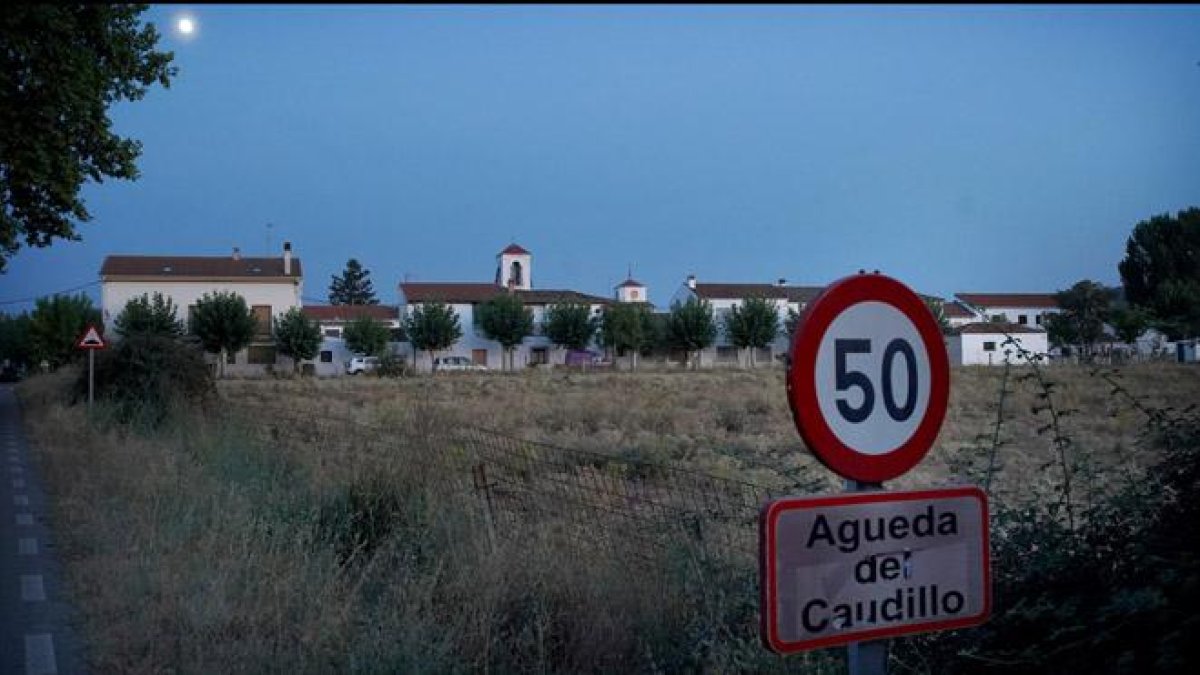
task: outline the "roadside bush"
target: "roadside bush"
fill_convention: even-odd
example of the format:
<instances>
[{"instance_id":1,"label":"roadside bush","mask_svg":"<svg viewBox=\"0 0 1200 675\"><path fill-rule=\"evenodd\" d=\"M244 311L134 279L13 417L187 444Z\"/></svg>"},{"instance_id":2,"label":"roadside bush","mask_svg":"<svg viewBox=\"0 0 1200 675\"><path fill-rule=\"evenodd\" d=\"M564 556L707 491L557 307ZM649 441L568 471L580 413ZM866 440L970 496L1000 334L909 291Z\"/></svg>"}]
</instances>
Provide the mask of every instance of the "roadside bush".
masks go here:
<instances>
[{"instance_id":1,"label":"roadside bush","mask_svg":"<svg viewBox=\"0 0 1200 675\"><path fill-rule=\"evenodd\" d=\"M986 625L967 631L921 636L896 642L896 659L912 672L1035 672L1165 673L1190 672L1200 660L1200 421L1192 417L1155 427L1153 437L1162 452L1162 461L1110 498L1100 500L1083 514L1082 524L1072 531L1065 525L1057 505L994 505L992 522L994 614Z\"/></svg>"},{"instance_id":2,"label":"roadside bush","mask_svg":"<svg viewBox=\"0 0 1200 675\"><path fill-rule=\"evenodd\" d=\"M112 348L97 353L95 361L95 392L97 400L106 400L112 404L117 421L144 425L156 429L168 416L175 405L204 405L216 391L208 367L198 349L172 338L155 335L134 335L116 342ZM75 402L86 400L88 388L88 371L86 365L79 370L75 385Z\"/></svg>"},{"instance_id":3,"label":"roadside bush","mask_svg":"<svg viewBox=\"0 0 1200 675\"><path fill-rule=\"evenodd\" d=\"M378 367L375 372L377 376L393 378L406 376L410 374L410 370L404 357L393 355L385 355L380 358Z\"/></svg>"}]
</instances>

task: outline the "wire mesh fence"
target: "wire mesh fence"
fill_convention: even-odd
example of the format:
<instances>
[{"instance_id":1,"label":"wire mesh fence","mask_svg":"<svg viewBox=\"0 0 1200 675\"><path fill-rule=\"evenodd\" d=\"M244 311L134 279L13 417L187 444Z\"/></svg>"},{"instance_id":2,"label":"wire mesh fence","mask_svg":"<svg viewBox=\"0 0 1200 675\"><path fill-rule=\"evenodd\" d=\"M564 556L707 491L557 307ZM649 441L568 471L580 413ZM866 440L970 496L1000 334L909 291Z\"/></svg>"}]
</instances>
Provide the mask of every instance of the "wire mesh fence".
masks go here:
<instances>
[{"instance_id":1,"label":"wire mesh fence","mask_svg":"<svg viewBox=\"0 0 1200 675\"><path fill-rule=\"evenodd\" d=\"M365 411L338 413L303 405L286 406L242 401L226 406L226 413L264 441L281 447L316 446L330 462L340 461L350 454L390 458L403 463L403 470L447 497L470 497L490 537L518 538L537 532L569 537L588 549L623 556L653 556L681 543L700 551L731 558L752 558L757 552L757 516L762 504L782 490L669 465L568 448L524 439L478 427L440 424L418 409L392 419L371 419Z\"/></svg>"}]
</instances>

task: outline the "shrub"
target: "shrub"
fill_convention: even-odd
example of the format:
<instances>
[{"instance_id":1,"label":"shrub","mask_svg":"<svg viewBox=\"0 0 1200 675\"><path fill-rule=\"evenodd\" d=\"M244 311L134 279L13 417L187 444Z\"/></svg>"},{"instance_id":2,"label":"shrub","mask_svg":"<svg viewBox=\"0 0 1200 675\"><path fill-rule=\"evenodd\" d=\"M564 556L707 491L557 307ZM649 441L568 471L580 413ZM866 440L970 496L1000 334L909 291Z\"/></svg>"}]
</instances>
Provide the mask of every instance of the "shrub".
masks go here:
<instances>
[{"instance_id":1,"label":"shrub","mask_svg":"<svg viewBox=\"0 0 1200 675\"><path fill-rule=\"evenodd\" d=\"M166 419L176 404L205 404L215 391L208 367L198 349L171 338L153 335L138 335L125 338L112 347L97 354L95 364L95 388L97 398L112 402L118 420L124 423L141 423L156 428ZM88 387L87 367L81 369L75 388L76 400L86 399Z\"/></svg>"},{"instance_id":2,"label":"shrub","mask_svg":"<svg viewBox=\"0 0 1200 675\"><path fill-rule=\"evenodd\" d=\"M377 376L393 378L409 375L410 371L406 359L402 356L392 355L388 354L380 357L379 365L375 372Z\"/></svg>"}]
</instances>

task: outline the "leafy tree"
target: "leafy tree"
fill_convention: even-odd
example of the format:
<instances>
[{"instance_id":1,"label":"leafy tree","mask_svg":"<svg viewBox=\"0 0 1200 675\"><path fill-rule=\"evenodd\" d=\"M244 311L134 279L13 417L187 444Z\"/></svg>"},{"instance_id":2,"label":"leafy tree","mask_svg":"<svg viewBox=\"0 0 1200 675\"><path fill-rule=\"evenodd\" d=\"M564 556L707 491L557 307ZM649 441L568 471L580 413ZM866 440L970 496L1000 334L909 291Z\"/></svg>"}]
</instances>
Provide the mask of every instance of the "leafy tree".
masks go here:
<instances>
[{"instance_id":1,"label":"leafy tree","mask_svg":"<svg viewBox=\"0 0 1200 675\"><path fill-rule=\"evenodd\" d=\"M76 347L76 342L90 323L103 332L100 311L93 306L91 299L82 293L74 296L62 295L39 299L31 316L29 335L31 351L35 362L47 361L53 369L72 360L82 353Z\"/></svg>"},{"instance_id":2,"label":"leafy tree","mask_svg":"<svg viewBox=\"0 0 1200 675\"><path fill-rule=\"evenodd\" d=\"M430 352L431 361L437 352L449 348L462 337L462 331L458 315L451 306L438 302L415 306L405 321L405 330L415 350Z\"/></svg>"},{"instance_id":3,"label":"leafy tree","mask_svg":"<svg viewBox=\"0 0 1200 675\"><path fill-rule=\"evenodd\" d=\"M375 295L372 282L369 277L371 272L364 269L356 259L350 258L341 276L333 276L330 287L329 300L332 305L377 305L379 302Z\"/></svg>"},{"instance_id":4,"label":"leafy tree","mask_svg":"<svg viewBox=\"0 0 1200 675\"><path fill-rule=\"evenodd\" d=\"M1046 315L1044 322L1050 344L1062 348L1071 346L1079 343L1079 334L1076 326L1064 313L1051 313Z\"/></svg>"},{"instance_id":5,"label":"leafy tree","mask_svg":"<svg viewBox=\"0 0 1200 675\"><path fill-rule=\"evenodd\" d=\"M1142 307L1130 305L1125 305L1111 309L1109 321L1119 339L1128 344L1133 346L1136 352L1136 341L1150 325L1150 316Z\"/></svg>"},{"instance_id":6,"label":"leafy tree","mask_svg":"<svg viewBox=\"0 0 1200 675\"><path fill-rule=\"evenodd\" d=\"M929 308L935 319L942 335L953 335L953 329L945 313L944 302L926 298L924 301L927 307Z\"/></svg>"},{"instance_id":7,"label":"leafy tree","mask_svg":"<svg viewBox=\"0 0 1200 675\"><path fill-rule=\"evenodd\" d=\"M386 352L391 335L390 327L366 315L349 321L343 330L343 338L348 349L353 352L364 355L381 356Z\"/></svg>"},{"instance_id":8,"label":"leafy tree","mask_svg":"<svg viewBox=\"0 0 1200 675\"><path fill-rule=\"evenodd\" d=\"M28 367L34 364L30 338L31 324L31 318L27 312L16 315L0 314L0 362L6 361L14 367Z\"/></svg>"},{"instance_id":9,"label":"leafy tree","mask_svg":"<svg viewBox=\"0 0 1200 675\"><path fill-rule=\"evenodd\" d=\"M134 335L158 335L168 337L176 337L184 334L184 327L177 317L177 308L171 299L155 291L152 299L149 293L133 298L127 302L124 308L115 320L114 329L121 337L130 337Z\"/></svg>"},{"instance_id":10,"label":"leafy tree","mask_svg":"<svg viewBox=\"0 0 1200 675\"><path fill-rule=\"evenodd\" d=\"M1063 310L1060 314L1069 327L1066 332L1074 336L1085 358L1092 354L1095 342L1102 338L1104 325L1108 317L1114 292L1095 282L1088 280L1081 280L1068 289L1057 293L1055 297L1059 306Z\"/></svg>"},{"instance_id":11,"label":"leafy tree","mask_svg":"<svg viewBox=\"0 0 1200 675\"><path fill-rule=\"evenodd\" d=\"M509 371L514 369L514 350L524 339L533 332L533 311L525 307L519 297L511 293L501 293L478 306L480 328L483 330L485 336L500 343L504 351Z\"/></svg>"},{"instance_id":12,"label":"leafy tree","mask_svg":"<svg viewBox=\"0 0 1200 675\"><path fill-rule=\"evenodd\" d=\"M0 273L21 245L46 248L56 239L79 240L75 226L92 218L79 194L85 181L102 182L105 178L136 179L140 142L113 134L107 109L116 102L140 100L155 82L167 88L177 69L170 65L174 54L154 51L160 37L153 25L140 23L147 5L111 4L13 4L0 12L0 251Z\"/></svg>"},{"instance_id":13,"label":"leafy tree","mask_svg":"<svg viewBox=\"0 0 1200 675\"><path fill-rule=\"evenodd\" d=\"M775 340L779 329L778 313L774 303L762 297L748 297L740 304L732 307L724 322L724 328L732 344L743 350L750 349L749 362L751 366L755 365L755 350L765 347Z\"/></svg>"},{"instance_id":14,"label":"leafy tree","mask_svg":"<svg viewBox=\"0 0 1200 675\"><path fill-rule=\"evenodd\" d=\"M666 318L665 341L671 347L686 350L686 364L699 365L693 362L693 355L713 344L717 335L717 327L712 308L708 301L689 298L687 302L682 304L677 301L673 303Z\"/></svg>"},{"instance_id":15,"label":"leafy tree","mask_svg":"<svg viewBox=\"0 0 1200 675\"><path fill-rule=\"evenodd\" d=\"M197 302L192 312L190 331L199 338L205 351L219 355L219 373L223 378L227 354L237 352L246 347L254 336L257 329L255 318L242 296L234 292L217 292L205 293Z\"/></svg>"},{"instance_id":16,"label":"leafy tree","mask_svg":"<svg viewBox=\"0 0 1200 675\"><path fill-rule=\"evenodd\" d=\"M577 350L585 349L592 340L599 324L588 305L576 303L561 303L548 306L546 313L545 333L552 343L568 349Z\"/></svg>"},{"instance_id":17,"label":"leafy tree","mask_svg":"<svg viewBox=\"0 0 1200 675\"><path fill-rule=\"evenodd\" d=\"M799 327L803 314L789 307L783 323L783 327L790 341L794 338L795 334Z\"/></svg>"},{"instance_id":18,"label":"leafy tree","mask_svg":"<svg viewBox=\"0 0 1200 675\"><path fill-rule=\"evenodd\" d=\"M632 350L632 367L636 371L639 352L652 346L655 340L655 329L649 308L644 303L616 303L606 307L602 316L600 331L602 344L617 351L624 350Z\"/></svg>"},{"instance_id":19,"label":"leafy tree","mask_svg":"<svg viewBox=\"0 0 1200 675\"><path fill-rule=\"evenodd\" d=\"M312 359L318 354L322 340L322 336L319 324L306 316L299 307L292 307L286 312L278 316L275 322L273 333L279 353L289 357L293 360L294 372L299 372L301 361Z\"/></svg>"},{"instance_id":20,"label":"leafy tree","mask_svg":"<svg viewBox=\"0 0 1200 675\"><path fill-rule=\"evenodd\" d=\"M1153 318L1153 324L1173 340L1200 335L1200 207L1192 207L1178 212L1174 219L1168 214L1158 215L1137 224L1127 241L1125 257L1118 265L1127 300L1132 304L1145 308Z\"/></svg>"}]
</instances>

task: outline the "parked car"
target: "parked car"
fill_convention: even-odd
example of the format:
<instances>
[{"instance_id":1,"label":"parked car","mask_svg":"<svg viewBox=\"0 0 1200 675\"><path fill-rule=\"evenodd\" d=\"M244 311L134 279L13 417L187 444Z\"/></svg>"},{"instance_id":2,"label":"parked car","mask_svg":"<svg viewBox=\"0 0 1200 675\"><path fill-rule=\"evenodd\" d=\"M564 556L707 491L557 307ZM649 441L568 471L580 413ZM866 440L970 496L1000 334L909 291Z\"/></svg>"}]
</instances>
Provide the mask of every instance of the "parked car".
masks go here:
<instances>
[{"instance_id":1,"label":"parked car","mask_svg":"<svg viewBox=\"0 0 1200 675\"><path fill-rule=\"evenodd\" d=\"M380 361L379 357L373 356L354 356L346 362L346 374L355 375L367 372L373 372L379 367Z\"/></svg>"},{"instance_id":2,"label":"parked car","mask_svg":"<svg viewBox=\"0 0 1200 675\"><path fill-rule=\"evenodd\" d=\"M564 364L569 367L593 368L611 366L611 362L604 361L602 356L598 353L590 350L572 350L567 353L565 359Z\"/></svg>"},{"instance_id":3,"label":"parked car","mask_svg":"<svg viewBox=\"0 0 1200 675\"><path fill-rule=\"evenodd\" d=\"M433 362L433 369L435 372L442 371L486 371L487 367L481 364L474 363L471 359L463 356L436 357Z\"/></svg>"}]
</instances>

